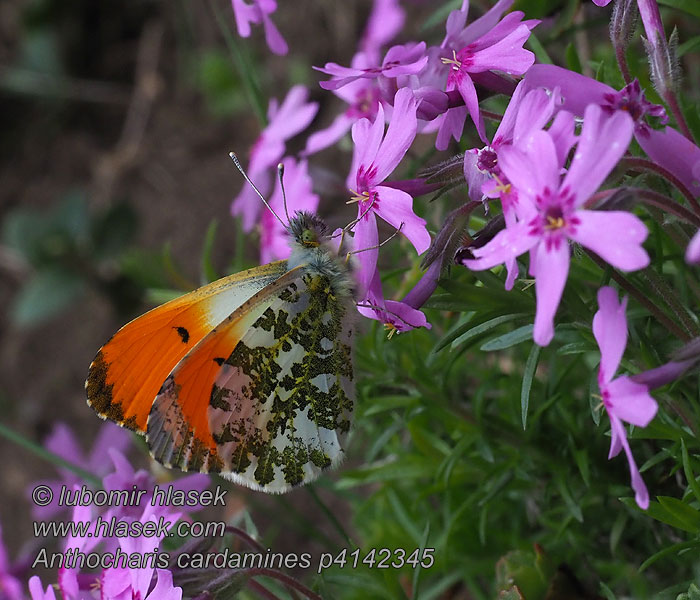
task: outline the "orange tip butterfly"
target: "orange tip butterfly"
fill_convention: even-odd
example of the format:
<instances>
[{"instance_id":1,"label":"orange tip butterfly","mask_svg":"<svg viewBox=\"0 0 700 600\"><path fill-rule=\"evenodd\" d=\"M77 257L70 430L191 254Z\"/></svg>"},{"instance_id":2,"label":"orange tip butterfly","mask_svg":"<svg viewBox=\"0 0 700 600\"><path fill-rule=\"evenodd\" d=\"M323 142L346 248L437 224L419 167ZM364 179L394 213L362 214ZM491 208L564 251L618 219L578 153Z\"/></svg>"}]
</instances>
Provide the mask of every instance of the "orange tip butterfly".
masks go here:
<instances>
[{"instance_id":1,"label":"orange tip butterfly","mask_svg":"<svg viewBox=\"0 0 700 600\"><path fill-rule=\"evenodd\" d=\"M101 416L145 436L152 456L167 467L220 474L225 478L265 492L280 493L317 478L322 471L342 461L344 440L349 429L354 400L352 353L353 284L347 263L332 246L325 223L313 213L298 212L287 220L291 257L223 278L151 310L121 328L98 352L90 366L86 384L88 403Z\"/></svg>"}]
</instances>

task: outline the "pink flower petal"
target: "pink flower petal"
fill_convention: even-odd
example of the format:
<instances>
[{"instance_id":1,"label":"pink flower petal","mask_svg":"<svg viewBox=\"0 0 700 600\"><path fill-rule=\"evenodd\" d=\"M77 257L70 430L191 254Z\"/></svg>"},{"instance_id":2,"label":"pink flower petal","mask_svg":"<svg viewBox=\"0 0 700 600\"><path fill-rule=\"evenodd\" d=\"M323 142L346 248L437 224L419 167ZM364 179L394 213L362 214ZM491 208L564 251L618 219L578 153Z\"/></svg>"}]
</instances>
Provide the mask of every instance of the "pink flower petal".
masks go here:
<instances>
[{"instance_id":1,"label":"pink flower petal","mask_svg":"<svg viewBox=\"0 0 700 600\"><path fill-rule=\"evenodd\" d=\"M534 247L539 241L538 237L529 234L530 228L528 223L521 221L515 225L502 230L489 242L485 246L472 250L476 260L464 260L463 264L473 270L484 270L506 262L520 255Z\"/></svg>"},{"instance_id":2,"label":"pink flower petal","mask_svg":"<svg viewBox=\"0 0 700 600\"><path fill-rule=\"evenodd\" d=\"M693 237L687 247L685 255L685 260L690 264L700 264L700 229Z\"/></svg>"},{"instance_id":3,"label":"pink flower petal","mask_svg":"<svg viewBox=\"0 0 700 600\"><path fill-rule=\"evenodd\" d=\"M350 130L354 120L346 114L348 113L342 113L336 117L330 126L309 136L304 150L302 156L308 156L333 145L343 137Z\"/></svg>"},{"instance_id":4,"label":"pink flower petal","mask_svg":"<svg viewBox=\"0 0 700 600\"><path fill-rule=\"evenodd\" d=\"M488 143L485 133L484 127L484 123L479 110L479 102L475 87L473 82L468 74L465 72L458 75L457 84L457 88L464 101L470 116L477 129L480 137L484 143Z\"/></svg>"},{"instance_id":5,"label":"pink flower petal","mask_svg":"<svg viewBox=\"0 0 700 600\"><path fill-rule=\"evenodd\" d=\"M503 13L512 6L515 0L500 0L481 17L477 19L467 26L459 36L458 42L462 47L485 35L496 26Z\"/></svg>"},{"instance_id":6,"label":"pink flower petal","mask_svg":"<svg viewBox=\"0 0 700 600\"><path fill-rule=\"evenodd\" d=\"M630 448L624 427L618 418L613 415L609 415L612 429L618 440L619 445L624 449L628 461L631 478L631 485L635 492L635 500L639 507L646 511L649 505L649 498L648 491L640 474Z\"/></svg>"},{"instance_id":7,"label":"pink flower petal","mask_svg":"<svg viewBox=\"0 0 700 600\"><path fill-rule=\"evenodd\" d=\"M265 12L262 17L262 18L266 41L269 48L275 55L286 55L288 52L288 46L286 42L275 25Z\"/></svg>"},{"instance_id":8,"label":"pink flower petal","mask_svg":"<svg viewBox=\"0 0 700 600\"><path fill-rule=\"evenodd\" d=\"M412 91L408 88L401 88L395 95L392 117L385 137L372 164L376 169L376 174L373 178L373 182L381 182L393 171L402 159L415 138L417 126L416 109L416 104Z\"/></svg>"},{"instance_id":9,"label":"pink flower petal","mask_svg":"<svg viewBox=\"0 0 700 600\"><path fill-rule=\"evenodd\" d=\"M536 296L537 302L533 333L533 339L539 346L548 346L554 335L554 317L559 305L568 274L570 258L569 245L562 239L559 244L551 245L547 250L547 244L543 243L538 244L533 250L536 255L537 272L535 282Z\"/></svg>"},{"instance_id":10,"label":"pink flower petal","mask_svg":"<svg viewBox=\"0 0 700 600\"><path fill-rule=\"evenodd\" d=\"M52 586L48 585L45 591L44 590L40 578L34 574L29 580L29 589L32 600L56 600L55 593Z\"/></svg>"},{"instance_id":11,"label":"pink flower petal","mask_svg":"<svg viewBox=\"0 0 700 600\"><path fill-rule=\"evenodd\" d=\"M475 53L469 70L473 72L479 72L493 70L498 70L512 74L519 75L526 72L534 63L535 59L534 53L523 48L523 44L530 37L530 29L525 25L521 25L507 36L496 43Z\"/></svg>"},{"instance_id":12,"label":"pink flower petal","mask_svg":"<svg viewBox=\"0 0 700 600\"><path fill-rule=\"evenodd\" d=\"M532 200L546 187L555 190L559 188L559 183L561 166L559 162L555 145L550 135L544 131L536 131L522 141L519 146L506 146L499 149L498 154L499 165L508 179L518 191L519 199L524 195Z\"/></svg>"},{"instance_id":13,"label":"pink flower petal","mask_svg":"<svg viewBox=\"0 0 700 600\"><path fill-rule=\"evenodd\" d=\"M374 213L371 209L357 224L354 229L354 248L359 251L353 255L358 265L356 273L356 279L358 283L358 294L361 298L369 288L376 271L378 256L378 232L376 218ZM363 209L358 215L365 212Z\"/></svg>"},{"instance_id":14,"label":"pink flower petal","mask_svg":"<svg viewBox=\"0 0 700 600\"><path fill-rule=\"evenodd\" d=\"M162 569L156 569L157 575L157 582L154 588L148 596L148 600L181 600L183 593L181 587L174 587L172 574L170 571Z\"/></svg>"},{"instance_id":15,"label":"pink flower petal","mask_svg":"<svg viewBox=\"0 0 700 600\"><path fill-rule=\"evenodd\" d=\"M380 105L378 109L377 117L371 125L367 119L362 119L353 125L352 130L352 135L355 151L355 155L353 160L354 169L357 175L362 166L365 173L377 156L384 133L385 120L383 107ZM359 183L354 176L353 181L349 187L356 188L360 187ZM374 177L366 183L369 185L377 181Z\"/></svg>"},{"instance_id":16,"label":"pink flower petal","mask_svg":"<svg viewBox=\"0 0 700 600\"><path fill-rule=\"evenodd\" d=\"M659 130L650 129L646 135L636 135L637 140L650 159L671 172L686 186L695 197L700 197L700 148L694 144L673 128L667 126L665 129Z\"/></svg>"},{"instance_id":17,"label":"pink flower petal","mask_svg":"<svg viewBox=\"0 0 700 600\"><path fill-rule=\"evenodd\" d=\"M658 407L657 402L649 395L647 386L633 381L627 376L622 376L609 383L606 387L609 397L610 404L608 411L623 421L627 422L639 427L646 427L656 414Z\"/></svg>"},{"instance_id":18,"label":"pink flower petal","mask_svg":"<svg viewBox=\"0 0 700 600\"><path fill-rule=\"evenodd\" d=\"M451 136L458 142L461 138L467 114L467 110L466 106L460 106L449 109L444 113L440 119L440 123L435 145L437 149L442 151L447 150Z\"/></svg>"},{"instance_id":19,"label":"pink flower petal","mask_svg":"<svg viewBox=\"0 0 700 600\"><path fill-rule=\"evenodd\" d=\"M610 382L618 368L626 346L628 331L625 311L628 298L624 298L619 304L617 293L613 288L607 286L600 289L597 294L599 309L593 317L593 333L601 353L600 372L600 380L605 383Z\"/></svg>"},{"instance_id":20,"label":"pink flower petal","mask_svg":"<svg viewBox=\"0 0 700 600\"><path fill-rule=\"evenodd\" d=\"M644 268L649 264L649 257L642 245L648 234L646 227L640 219L633 214L623 211L597 211L579 210L574 214L580 223L573 228L569 234L571 238L593 251L610 264L625 271L632 271Z\"/></svg>"},{"instance_id":21,"label":"pink flower petal","mask_svg":"<svg viewBox=\"0 0 700 600\"><path fill-rule=\"evenodd\" d=\"M605 116L599 105L589 105L585 110L583 127L571 166L562 185L571 189L576 196L576 205L580 206L597 190L625 152L632 138L635 123L627 112L617 111L611 117Z\"/></svg>"},{"instance_id":22,"label":"pink flower petal","mask_svg":"<svg viewBox=\"0 0 700 600\"><path fill-rule=\"evenodd\" d=\"M402 223L401 234L408 238L420 255L430 246L431 239L426 227L426 221L415 214L412 207L413 198L404 191L385 186L379 186L375 189L378 194L378 204L374 209L377 215L396 228L400 227Z\"/></svg>"}]
</instances>

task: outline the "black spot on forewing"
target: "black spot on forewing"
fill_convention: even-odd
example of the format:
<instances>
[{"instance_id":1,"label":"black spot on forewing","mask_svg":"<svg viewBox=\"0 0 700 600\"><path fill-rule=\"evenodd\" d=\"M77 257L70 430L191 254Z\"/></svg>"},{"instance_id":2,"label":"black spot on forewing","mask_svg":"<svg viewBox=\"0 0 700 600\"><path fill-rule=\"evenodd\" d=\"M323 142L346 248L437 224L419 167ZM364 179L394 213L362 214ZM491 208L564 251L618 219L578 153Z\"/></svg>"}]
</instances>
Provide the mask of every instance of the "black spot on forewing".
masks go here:
<instances>
[{"instance_id":1,"label":"black spot on forewing","mask_svg":"<svg viewBox=\"0 0 700 600\"><path fill-rule=\"evenodd\" d=\"M183 343L187 344L189 340L190 336L189 332L186 328L179 326L177 327L175 327L175 328L177 332L180 336L182 340Z\"/></svg>"}]
</instances>

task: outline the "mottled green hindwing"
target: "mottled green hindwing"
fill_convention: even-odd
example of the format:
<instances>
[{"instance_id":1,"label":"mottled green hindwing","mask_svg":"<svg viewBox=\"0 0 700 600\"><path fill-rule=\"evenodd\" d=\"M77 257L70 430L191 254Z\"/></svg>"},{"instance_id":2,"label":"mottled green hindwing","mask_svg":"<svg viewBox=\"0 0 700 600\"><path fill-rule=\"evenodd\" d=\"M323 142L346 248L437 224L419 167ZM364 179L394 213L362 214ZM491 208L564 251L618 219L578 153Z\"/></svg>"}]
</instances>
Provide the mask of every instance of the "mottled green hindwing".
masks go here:
<instances>
[{"instance_id":1,"label":"mottled green hindwing","mask_svg":"<svg viewBox=\"0 0 700 600\"><path fill-rule=\"evenodd\" d=\"M237 482L270 492L283 492L293 486L315 479L322 470L340 461L343 456L342 444L349 427L354 398L350 316L353 307L351 298L338 292L326 275L313 270L306 270L303 274L281 290L247 331L221 366L212 390L208 411L210 430L217 447L217 455L223 462L222 475Z\"/></svg>"}]
</instances>

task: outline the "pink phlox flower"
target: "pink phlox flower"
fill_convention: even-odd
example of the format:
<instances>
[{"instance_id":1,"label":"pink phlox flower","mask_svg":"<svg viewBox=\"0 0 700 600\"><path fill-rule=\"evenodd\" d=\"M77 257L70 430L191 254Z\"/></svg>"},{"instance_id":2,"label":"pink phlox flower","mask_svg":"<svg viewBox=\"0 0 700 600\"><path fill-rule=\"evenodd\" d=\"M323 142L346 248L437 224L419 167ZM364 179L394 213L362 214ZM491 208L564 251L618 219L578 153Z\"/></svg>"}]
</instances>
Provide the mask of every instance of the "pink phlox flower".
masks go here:
<instances>
[{"instance_id":1,"label":"pink phlox flower","mask_svg":"<svg viewBox=\"0 0 700 600\"><path fill-rule=\"evenodd\" d=\"M647 509L649 505L649 495L635 462L627 438L623 421L639 427L646 427L656 414L658 406L655 400L649 395L647 386L636 382L625 375L612 379L618 368L626 345L628 332L625 313L627 301L626 297L619 304L617 294L612 287L603 287L598 292L599 309L593 320L593 332L601 353L601 358L598 381L602 399L611 423L611 442L609 459L615 456L624 448L629 465L632 486L635 492L635 500L640 508Z\"/></svg>"},{"instance_id":2,"label":"pink phlox flower","mask_svg":"<svg viewBox=\"0 0 700 600\"><path fill-rule=\"evenodd\" d=\"M250 36L251 30L250 23L263 24L266 42L271 51L278 55L286 55L288 51L288 45L272 21L268 16L277 10L277 4L276 0L251 0L253 4L248 4L243 0L232 0L232 4L238 32L240 36L246 38Z\"/></svg>"},{"instance_id":3,"label":"pink phlox flower","mask_svg":"<svg viewBox=\"0 0 700 600\"><path fill-rule=\"evenodd\" d=\"M41 579L35 575L30 578L28 583L31 600L56 600L55 592L52 585L48 585L44 591Z\"/></svg>"},{"instance_id":4,"label":"pink phlox flower","mask_svg":"<svg viewBox=\"0 0 700 600\"><path fill-rule=\"evenodd\" d=\"M152 583L154 572L154 567L128 568L120 565L102 570L100 578L101 600L145 600L149 598L153 600L180 600L182 596L182 590L172 586L172 575L169 571L158 569L158 580L154 588L149 592ZM149 537L144 536L134 537L119 537L119 544L123 552L127 555L143 555L148 552L152 552L164 540L164 533L159 536ZM173 525L181 515L164 506L152 506L147 503L139 520L143 524L150 522L158 524L159 520L165 519Z\"/></svg>"},{"instance_id":5,"label":"pink phlox flower","mask_svg":"<svg viewBox=\"0 0 700 600\"><path fill-rule=\"evenodd\" d=\"M411 306L404 301L385 300L383 293L379 272L375 270L373 279L363 300L358 303L358 310L363 316L383 323L391 338L394 333L401 333L419 327L432 328L423 312Z\"/></svg>"},{"instance_id":6,"label":"pink phlox flower","mask_svg":"<svg viewBox=\"0 0 700 600\"><path fill-rule=\"evenodd\" d=\"M401 228L401 233L407 237L420 255L430 246L430 236L426 228L426 221L414 214L412 206L413 198L404 191L381 185L397 166L415 138L417 125L416 104L410 89L402 88L396 93L392 117L385 136L384 129L384 110L380 104L376 120L372 123L367 119L361 119L351 128L354 147L352 167L346 183L353 195L350 201L358 204L358 222L355 227L355 244L358 249L366 249L356 255L360 266L357 276L361 293L368 290L376 269L378 253L378 232L376 218L378 216L396 228Z\"/></svg>"},{"instance_id":7,"label":"pink phlox flower","mask_svg":"<svg viewBox=\"0 0 700 600\"><path fill-rule=\"evenodd\" d=\"M96 531L96 521L92 506L84 506L78 505L73 508L72 521L78 524L90 523L84 535L77 535L69 534L64 543L64 553L72 550L86 554L92 551L103 539ZM78 568L73 566L68 567L64 564L58 569L58 585L64 600L85 600L93 597L90 592L98 577L81 577ZM72 488L76 491L81 488L77 485Z\"/></svg>"},{"instance_id":8,"label":"pink phlox flower","mask_svg":"<svg viewBox=\"0 0 700 600\"><path fill-rule=\"evenodd\" d=\"M472 75L493 71L498 71L514 75L522 75L534 62L534 55L531 51L524 49L523 45L530 36L530 32L540 21L522 21L524 13L516 11L500 19L504 11L512 5L513 0L501 0L484 15L466 27L469 3L465 1L460 10L452 11L448 17L446 25L446 35L439 49L428 52L431 62L425 73L429 81L434 81L434 73L439 71L446 91L458 90L464 101L465 108L450 108L444 116L435 146L441 150L446 149L450 136L460 139L467 112L473 121L482 140L487 143L482 116L479 111L479 103Z\"/></svg>"},{"instance_id":9,"label":"pink phlox flower","mask_svg":"<svg viewBox=\"0 0 700 600\"><path fill-rule=\"evenodd\" d=\"M154 569L157 576L155 585L151 590L152 572L149 576L148 581L142 580L139 587L134 587L130 577L130 569L110 569L104 571L100 582L101 592L100 600L181 600L183 595L182 588L173 585L172 573L164 569Z\"/></svg>"},{"instance_id":10,"label":"pink phlox flower","mask_svg":"<svg viewBox=\"0 0 700 600\"><path fill-rule=\"evenodd\" d=\"M381 98L381 93L376 79L360 78L332 91L335 95L339 97L348 105L344 112L336 117L330 126L309 136L306 146L302 154L306 156L315 153L332 145L342 138L351 128L354 123L362 118L375 119ZM360 52L353 57L352 64L353 68L363 68L371 64L366 53Z\"/></svg>"},{"instance_id":11,"label":"pink phlox flower","mask_svg":"<svg viewBox=\"0 0 700 600\"><path fill-rule=\"evenodd\" d=\"M536 343L543 346L550 342L554 334L554 317L560 301L568 274L570 258L569 240L573 240L588 248L615 267L627 271L640 269L648 265L650 259L641 245L649 233L639 217L624 211L594 211L580 209L587 199L598 189L625 151L632 137L633 123L631 117L622 111L607 117L597 105L591 105L586 109L583 127L571 166L565 176L561 178L563 163L552 135L546 131L535 131L520 147L506 146L498 153L501 168L518 193L519 213L517 223L501 231L488 244L473 251L476 260L465 260L464 265L477 270L488 269L530 250L530 272L535 278L537 304L533 334Z\"/></svg>"},{"instance_id":12,"label":"pink phlox flower","mask_svg":"<svg viewBox=\"0 0 700 600\"><path fill-rule=\"evenodd\" d=\"M287 200L287 211L285 212L282 190L278 179L274 192L268 201L271 207L284 223L288 225L287 214L292 215L298 211L316 212L319 204L319 196L313 192L313 182L308 173L308 162L304 160L297 162L293 157L287 157L281 162L284 166L284 184ZM261 249L260 260L261 264L288 258L291 251L288 241L289 237L286 229L270 211L266 209L263 213L261 219Z\"/></svg>"},{"instance_id":13,"label":"pink phlox flower","mask_svg":"<svg viewBox=\"0 0 700 600\"><path fill-rule=\"evenodd\" d=\"M346 67L330 62L322 67L312 67L316 70L332 76L330 80L319 82L322 88L328 90L335 90L351 82L361 78L371 79L384 78L395 78L401 76L415 74L421 71L428 61L425 42L411 42L406 44L393 46L387 52L381 64L362 68Z\"/></svg>"},{"instance_id":14,"label":"pink phlox flower","mask_svg":"<svg viewBox=\"0 0 700 600\"><path fill-rule=\"evenodd\" d=\"M604 7L608 5L611 1L612 0L592 0L594 4L595 4L600 7Z\"/></svg>"},{"instance_id":15,"label":"pink phlox flower","mask_svg":"<svg viewBox=\"0 0 700 600\"><path fill-rule=\"evenodd\" d=\"M57 423L43 444L47 450L73 464L99 477L104 475L110 470L110 464L108 452L111 447L125 453L131 441L130 432L106 421L101 427L98 435L89 454L85 455L71 429L63 423ZM27 491L28 496L37 484L48 485L53 492L53 501L43 508L32 503L32 512L35 517L42 520L49 519L64 510L58 503L61 487L65 485L69 489L74 485L84 483L80 477L71 470L61 467L56 467L62 479L46 480L33 483Z\"/></svg>"},{"instance_id":16,"label":"pink phlox flower","mask_svg":"<svg viewBox=\"0 0 700 600\"><path fill-rule=\"evenodd\" d=\"M22 592L22 585L19 580L14 574L14 570L10 562L7 551L2 540L2 529L0 525L0 597L3 600L23 600L24 596Z\"/></svg>"},{"instance_id":17,"label":"pink phlox flower","mask_svg":"<svg viewBox=\"0 0 700 600\"><path fill-rule=\"evenodd\" d=\"M318 111L318 102L307 102L308 90L304 85L292 86L280 107L274 98L270 103L268 111L268 124L262 132L252 148L247 173L263 195L267 197L272 187L273 170L285 153L285 142L307 128ZM244 231L250 231L258 221L263 205L254 190L246 184L233 202L231 209L232 215L242 215Z\"/></svg>"},{"instance_id":18,"label":"pink phlox flower","mask_svg":"<svg viewBox=\"0 0 700 600\"><path fill-rule=\"evenodd\" d=\"M109 454L115 470L103 478L103 486L106 491L127 490L145 491L146 493L141 496L139 504L132 506L126 506L110 507L109 513L120 519L124 517L138 518L143 512L143 506L149 504L153 497L153 492L157 483L154 477L147 471L143 469L135 470L121 452L111 448ZM173 491L193 491L200 492L208 488L210 484L210 479L208 475L199 473L193 473L161 485L160 488L166 490L171 487ZM187 506L191 513L202 509L201 505Z\"/></svg>"},{"instance_id":19,"label":"pink phlox flower","mask_svg":"<svg viewBox=\"0 0 700 600\"><path fill-rule=\"evenodd\" d=\"M544 89L526 91L522 81L517 87L491 143L480 149L476 148L466 151L464 161L464 173L468 186L470 197L474 200L485 200L489 198L497 198L501 201L506 227L515 226L518 209L518 196L516 188L512 186L500 167L498 161L498 151L507 145L518 144L532 133L541 129L548 123L560 104L559 96L556 92L548 94ZM518 273L516 258L512 257L506 261L507 275L505 287L509 291L513 286ZM565 151L560 153L567 154L572 145L565 145ZM569 115L570 128L573 132L573 120ZM558 149L560 144L554 144Z\"/></svg>"}]
</instances>

